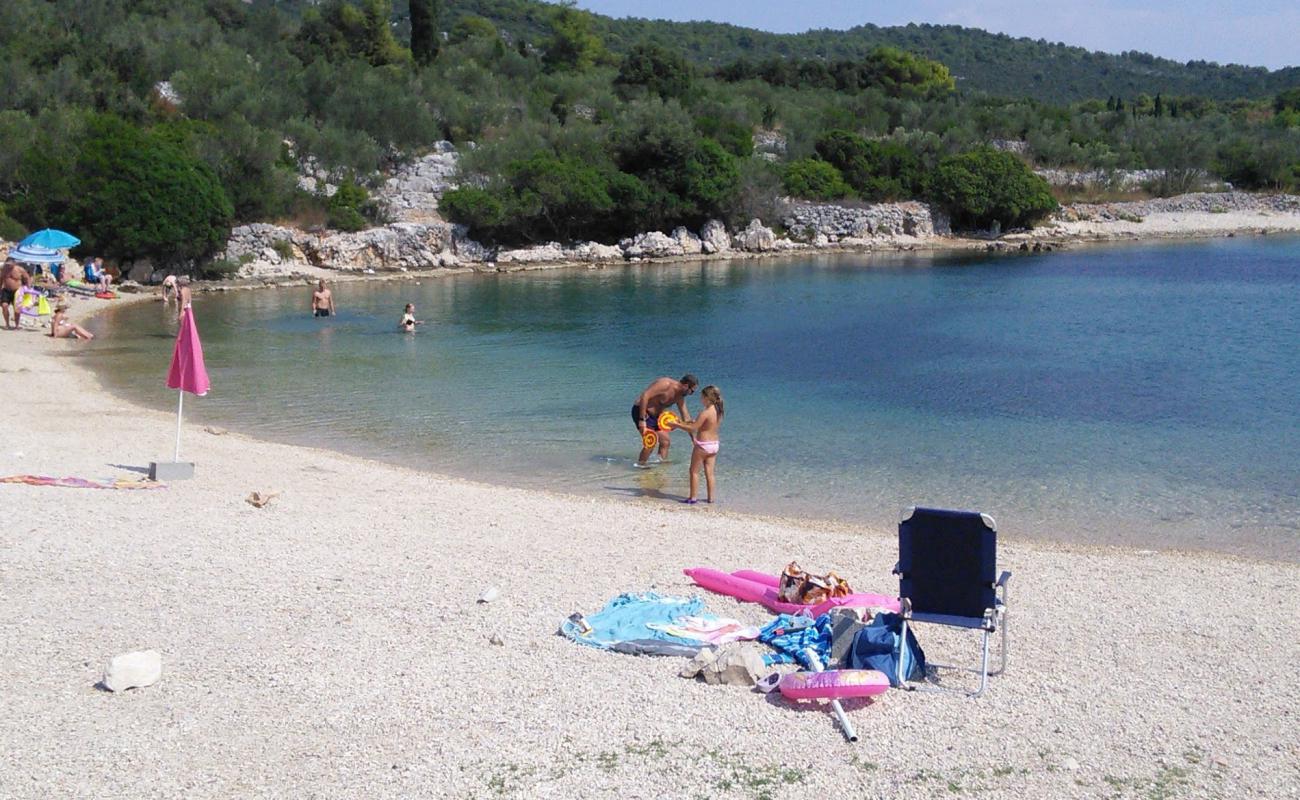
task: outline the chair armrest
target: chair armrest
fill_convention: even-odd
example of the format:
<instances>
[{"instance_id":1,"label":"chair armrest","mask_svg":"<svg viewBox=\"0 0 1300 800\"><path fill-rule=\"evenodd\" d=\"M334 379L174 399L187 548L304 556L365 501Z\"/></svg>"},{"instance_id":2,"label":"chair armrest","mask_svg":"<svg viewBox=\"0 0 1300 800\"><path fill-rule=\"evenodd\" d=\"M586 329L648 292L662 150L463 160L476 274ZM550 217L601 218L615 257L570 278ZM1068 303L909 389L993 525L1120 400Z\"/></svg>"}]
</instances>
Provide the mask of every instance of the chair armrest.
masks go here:
<instances>
[{"instance_id":1,"label":"chair armrest","mask_svg":"<svg viewBox=\"0 0 1300 800\"><path fill-rule=\"evenodd\" d=\"M1010 571L1003 571L995 584L995 587L1000 586L1005 588L1007 586L1012 574Z\"/></svg>"},{"instance_id":2,"label":"chair armrest","mask_svg":"<svg viewBox=\"0 0 1300 800\"><path fill-rule=\"evenodd\" d=\"M891 574L896 575L901 575L900 566L900 562L896 562L892 570L891 569Z\"/></svg>"}]
</instances>

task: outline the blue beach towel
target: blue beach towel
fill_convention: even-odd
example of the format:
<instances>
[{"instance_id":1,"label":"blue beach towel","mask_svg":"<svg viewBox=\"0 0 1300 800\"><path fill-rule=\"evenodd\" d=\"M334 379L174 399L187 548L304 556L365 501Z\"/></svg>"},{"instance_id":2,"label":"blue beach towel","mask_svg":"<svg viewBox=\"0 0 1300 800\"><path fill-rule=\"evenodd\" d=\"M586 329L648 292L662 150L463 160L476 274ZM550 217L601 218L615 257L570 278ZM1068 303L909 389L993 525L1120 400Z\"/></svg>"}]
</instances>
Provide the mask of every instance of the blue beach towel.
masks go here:
<instances>
[{"instance_id":1,"label":"blue beach towel","mask_svg":"<svg viewBox=\"0 0 1300 800\"><path fill-rule=\"evenodd\" d=\"M816 652L823 665L828 664L830 659L832 632L831 618L829 614L823 614L813 619L805 615L780 614L760 632L759 641L767 644L779 652L773 655L764 655L763 660L766 665L796 663L811 670L805 651L810 648Z\"/></svg>"},{"instance_id":2,"label":"blue beach towel","mask_svg":"<svg viewBox=\"0 0 1300 800\"><path fill-rule=\"evenodd\" d=\"M690 616L711 616L704 609L704 602L698 597L686 598L662 596L652 592L622 594L614 598L598 613L585 618L593 630L584 635L573 621L567 619L560 625L560 633L578 643L603 649L635 654L692 655L702 648L701 641L673 636L651 625L670 625L680 618Z\"/></svg>"}]
</instances>

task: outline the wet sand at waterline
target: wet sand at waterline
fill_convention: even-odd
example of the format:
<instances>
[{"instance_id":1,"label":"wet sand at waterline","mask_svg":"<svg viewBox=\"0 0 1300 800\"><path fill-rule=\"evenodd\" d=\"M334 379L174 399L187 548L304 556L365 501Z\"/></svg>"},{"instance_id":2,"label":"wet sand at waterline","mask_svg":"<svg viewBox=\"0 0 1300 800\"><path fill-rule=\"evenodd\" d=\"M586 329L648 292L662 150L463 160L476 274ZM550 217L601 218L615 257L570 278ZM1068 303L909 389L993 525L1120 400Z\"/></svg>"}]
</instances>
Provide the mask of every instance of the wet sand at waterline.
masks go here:
<instances>
[{"instance_id":1,"label":"wet sand at waterline","mask_svg":"<svg viewBox=\"0 0 1300 800\"><path fill-rule=\"evenodd\" d=\"M788 793L921 798L964 792L989 797L1295 797L1300 780L1294 701L1300 690L1294 658L1300 633L1300 566L1220 555L1058 545L1003 536L998 566L1012 570L1010 667L980 700L892 691L872 703L847 703L862 742L845 744L829 711L677 678L680 660L623 656L582 648L554 634L561 620L575 610L591 613L620 591L692 592L680 569L696 565L776 571L788 561L845 575L859 589L890 591L897 543L889 530L770 520L650 500L630 502L482 485L324 451L211 433L191 424L183 431L182 456L197 463L196 479L149 491L109 491L2 485L7 520L0 528L0 655L6 687L0 738L0 793L7 797L329 796L334 797L775 797ZM174 416L130 405L104 392L75 356L78 344L27 333L0 333L0 394L25 410L0 451L0 472L126 478L173 448ZM94 688L107 658L147 647L162 651L164 676L157 685L114 695ZM765 617L758 608L708 595L709 610L757 622ZM921 641L933 659L959 656L949 638L924 629ZM251 491L282 493L260 510L243 500ZM500 587L500 599L483 606L474 600L488 586Z\"/></svg>"}]
</instances>

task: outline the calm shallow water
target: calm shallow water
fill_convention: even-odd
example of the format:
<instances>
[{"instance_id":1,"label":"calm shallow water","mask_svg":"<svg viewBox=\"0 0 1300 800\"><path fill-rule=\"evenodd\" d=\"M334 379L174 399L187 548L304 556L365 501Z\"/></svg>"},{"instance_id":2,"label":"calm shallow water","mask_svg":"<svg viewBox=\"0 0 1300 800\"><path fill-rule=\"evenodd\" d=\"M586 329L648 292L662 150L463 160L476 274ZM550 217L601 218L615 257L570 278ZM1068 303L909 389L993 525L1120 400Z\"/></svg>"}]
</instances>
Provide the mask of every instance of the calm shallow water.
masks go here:
<instances>
[{"instance_id":1,"label":"calm shallow water","mask_svg":"<svg viewBox=\"0 0 1300 800\"><path fill-rule=\"evenodd\" d=\"M834 257L781 262L712 262L340 285L335 291L341 314L330 321L306 317L309 290L201 295L195 305L215 390L187 404L187 417L290 442L308 443L451 473L506 483L616 496L684 497L689 439L674 441L673 463L645 472L630 468L639 444L627 410L650 378L690 371L723 389L727 406L718 467L720 495L729 509L846 520L892 528L902 507L917 504L984 509L1008 535L1133 545L1194 547L1300 560L1300 240L1271 238L1105 248L1021 257ZM174 395L162 387L175 326L158 306L135 306L99 317L92 352L106 382L122 394L162 409L174 407ZM414 337L395 332L402 305L411 300L426 323Z\"/></svg>"}]
</instances>

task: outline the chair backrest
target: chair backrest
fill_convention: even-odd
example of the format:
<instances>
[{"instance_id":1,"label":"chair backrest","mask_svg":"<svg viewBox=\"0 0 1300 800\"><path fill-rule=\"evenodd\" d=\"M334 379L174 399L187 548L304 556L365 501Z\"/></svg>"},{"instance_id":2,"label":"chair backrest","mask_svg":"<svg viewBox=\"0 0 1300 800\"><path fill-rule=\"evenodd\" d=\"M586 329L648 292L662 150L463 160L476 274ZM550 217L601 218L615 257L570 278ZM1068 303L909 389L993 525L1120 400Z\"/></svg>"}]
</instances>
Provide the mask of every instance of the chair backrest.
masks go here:
<instances>
[{"instance_id":1,"label":"chair backrest","mask_svg":"<svg viewBox=\"0 0 1300 800\"><path fill-rule=\"evenodd\" d=\"M915 612L978 618L995 605L996 555L996 532L991 519L977 512L918 508L899 524L899 553L900 597L909 599Z\"/></svg>"}]
</instances>

